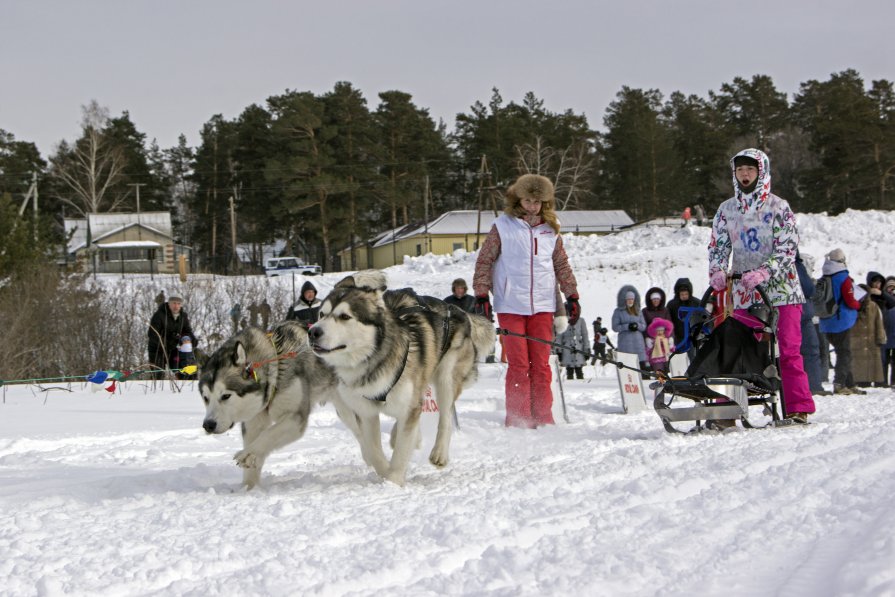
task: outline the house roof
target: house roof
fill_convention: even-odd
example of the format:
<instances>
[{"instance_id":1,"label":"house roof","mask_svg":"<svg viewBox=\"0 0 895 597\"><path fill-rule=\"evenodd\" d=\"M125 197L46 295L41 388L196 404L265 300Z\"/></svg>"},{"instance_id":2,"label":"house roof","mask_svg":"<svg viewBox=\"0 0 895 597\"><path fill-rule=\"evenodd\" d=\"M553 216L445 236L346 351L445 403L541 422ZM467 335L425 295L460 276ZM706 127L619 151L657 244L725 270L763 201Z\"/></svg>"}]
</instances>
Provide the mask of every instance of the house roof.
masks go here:
<instances>
[{"instance_id":1,"label":"house roof","mask_svg":"<svg viewBox=\"0 0 895 597\"><path fill-rule=\"evenodd\" d=\"M120 242L104 243L96 243L97 247L104 249L114 249L137 248L160 248L162 244L152 241L118 241Z\"/></svg>"},{"instance_id":2,"label":"house roof","mask_svg":"<svg viewBox=\"0 0 895 597\"><path fill-rule=\"evenodd\" d=\"M478 231L483 234L487 233L498 216L491 210L481 212L481 220L477 210L456 210L442 214L426 226L418 225L406 226L380 235L374 243L374 247L428 233L430 235L451 235L474 234ZM558 212L562 233L583 232L607 232L633 225L634 222L624 210L575 210Z\"/></svg>"},{"instance_id":3,"label":"house roof","mask_svg":"<svg viewBox=\"0 0 895 597\"><path fill-rule=\"evenodd\" d=\"M66 235L72 234L68 244L68 252L72 253L86 246L88 223L91 231L91 241L96 243L112 235L131 227L139 227L157 235L173 239L170 212L142 212L140 213L114 213L88 214L88 219L65 219L64 224Z\"/></svg>"}]
</instances>

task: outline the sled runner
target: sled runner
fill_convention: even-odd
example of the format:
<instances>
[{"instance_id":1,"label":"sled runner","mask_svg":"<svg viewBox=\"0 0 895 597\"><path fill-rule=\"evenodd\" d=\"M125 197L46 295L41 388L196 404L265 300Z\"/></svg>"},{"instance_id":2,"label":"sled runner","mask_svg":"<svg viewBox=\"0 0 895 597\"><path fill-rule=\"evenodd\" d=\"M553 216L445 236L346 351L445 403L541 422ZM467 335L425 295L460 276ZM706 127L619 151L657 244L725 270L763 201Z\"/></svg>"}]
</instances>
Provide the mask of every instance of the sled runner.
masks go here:
<instances>
[{"instance_id":1,"label":"sled runner","mask_svg":"<svg viewBox=\"0 0 895 597\"><path fill-rule=\"evenodd\" d=\"M725 302L729 300L725 292L713 293L710 287L703 296L699 308L689 313L688 336L696 347L696 355L683 377L673 377L655 382L649 386L656 391L654 407L666 430L673 433L695 433L726 428L738 419L747 428L791 425L793 421L780 417L777 406L782 404L779 395L781 387L775 339L778 313L772 308L763 289L759 286L757 290L762 300L748 308L748 317L734 317ZM695 420L695 426L687 430L677 429L674 424ZM678 352L685 352L690 346L682 346ZM679 353L671 358L683 358Z\"/></svg>"}]
</instances>

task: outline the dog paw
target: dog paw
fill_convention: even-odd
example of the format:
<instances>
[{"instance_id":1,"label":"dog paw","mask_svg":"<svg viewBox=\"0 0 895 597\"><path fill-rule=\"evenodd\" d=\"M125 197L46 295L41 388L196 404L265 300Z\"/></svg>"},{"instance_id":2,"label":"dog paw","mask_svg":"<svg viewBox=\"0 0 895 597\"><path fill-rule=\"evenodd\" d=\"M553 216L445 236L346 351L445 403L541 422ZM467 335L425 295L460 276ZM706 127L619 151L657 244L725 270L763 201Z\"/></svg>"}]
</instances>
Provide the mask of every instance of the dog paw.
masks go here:
<instances>
[{"instance_id":1,"label":"dog paw","mask_svg":"<svg viewBox=\"0 0 895 597\"><path fill-rule=\"evenodd\" d=\"M431 452L429 458L430 463L436 467L441 468L445 467L447 465L449 460L447 451L442 451L435 447Z\"/></svg>"},{"instance_id":2,"label":"dog paw","mask_svg":"<svg viewBox=\"0 0 895 597\"><path fill-rule=\"evenodd\" d=\"M396 472L390 472L382 477L382 478L387 481L391 482L400 487L405 487L405 474Z\"/></svg>"},{"instance_id":3,"label":"dog paw","mask_svg":"<svg viewBox=\"0 0 895 597\"><path fill-rule=\"evenodd\" d=\"M237 465L243 468L257 468L257 455L246 450L241 450L235 454L234 459L236 461Z\"/></svg>"}]
</instances>

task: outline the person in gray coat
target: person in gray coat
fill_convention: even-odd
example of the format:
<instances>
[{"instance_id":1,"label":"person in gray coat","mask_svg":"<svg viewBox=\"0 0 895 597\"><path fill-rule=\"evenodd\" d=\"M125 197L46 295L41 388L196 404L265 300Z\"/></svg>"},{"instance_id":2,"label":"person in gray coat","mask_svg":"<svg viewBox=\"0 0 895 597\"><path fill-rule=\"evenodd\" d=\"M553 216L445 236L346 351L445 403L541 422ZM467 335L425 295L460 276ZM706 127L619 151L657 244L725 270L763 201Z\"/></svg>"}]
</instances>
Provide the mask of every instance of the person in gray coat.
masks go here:
<instances>
[{"instance_id":1,"label":"person in gray coat","mask_svg":"<svg viewBox=\"0 0 895 597\"><path fill-rule=\"evenodd\" d=\"M555 343L563 347L556 349L561 367L566 367L567 379L583 379L583 368L590 356L590 344L587 324L583 318L579 318L574 324L570 323L565 331L557 337Z\"/></svg>"},{"instance_id":2,"label":"person in gray coat","mask_svg":"<svg viewBox=\"0 0 895 597\"><path fill-rule=\"evenodd\" d=\"M631 285L625 285L618 291L617 302L618 307L614 310L612 318L612 329L618 333L618 338L616 343L617 351L637 354L641 369L648 370L649 368L646 356L644 335L647 326L641 310L640 296L635 287Z\"/></svg>"}]
</instances>

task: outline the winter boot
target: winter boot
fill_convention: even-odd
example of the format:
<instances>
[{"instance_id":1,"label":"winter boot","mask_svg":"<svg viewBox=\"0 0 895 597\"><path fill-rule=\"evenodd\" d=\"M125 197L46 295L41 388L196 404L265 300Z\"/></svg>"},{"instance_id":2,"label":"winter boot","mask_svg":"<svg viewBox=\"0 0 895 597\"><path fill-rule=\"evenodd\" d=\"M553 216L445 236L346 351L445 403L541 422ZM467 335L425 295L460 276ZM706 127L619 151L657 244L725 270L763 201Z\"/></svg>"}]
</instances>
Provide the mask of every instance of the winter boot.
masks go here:
<instances>
[{"instance_id":1,"label":"winter boot","mask_svg":"<svg viewBox=\"0 0 895 597\"><path fill-rule=\"evenodd\" d=\"M867 393L866 391L855 386L848 389L850 390L852 394L859 395L866 395Z\"/></svg>"},{"instance_id":2,"label":"winter boot","mask_svg":"<svg viewBox=\"0 0 895 597\"><path fill-rule=\"evenodd\" d=\"M575 369L575 373L576 377L579 381L584 379L582 367L578 367L576 368Z\"/></svg>"},{"instance_id":3,"label":"winter boot","mask_svg":"<svg viewBox=\"0 0 895 597\"><path fill-rule=\"evenodd\" d=\"M808 421L809 413L794 412L787 414L786 418L796 424L807 425Z\"/></svg>"},{"instance_id":4,"label":"winter boot","mask_svg":"<svg viewBox=\"0 0 895 597\"><path fill-rule=\"evenodd\" d=\"M567 367L567 380L573 380L574 378L574 368L570 367Z\"/></svg>"},{"instance_id":5,"label":"winter boot","mask_svg":"<svg viewBox=\"0 0 895 597\"><path fill-rule=\"evenodd\" d=\"M834 384L834 394L845 395L852 395L856 393L851 388L838 384Z\"/></svg>"}]
</instances>

